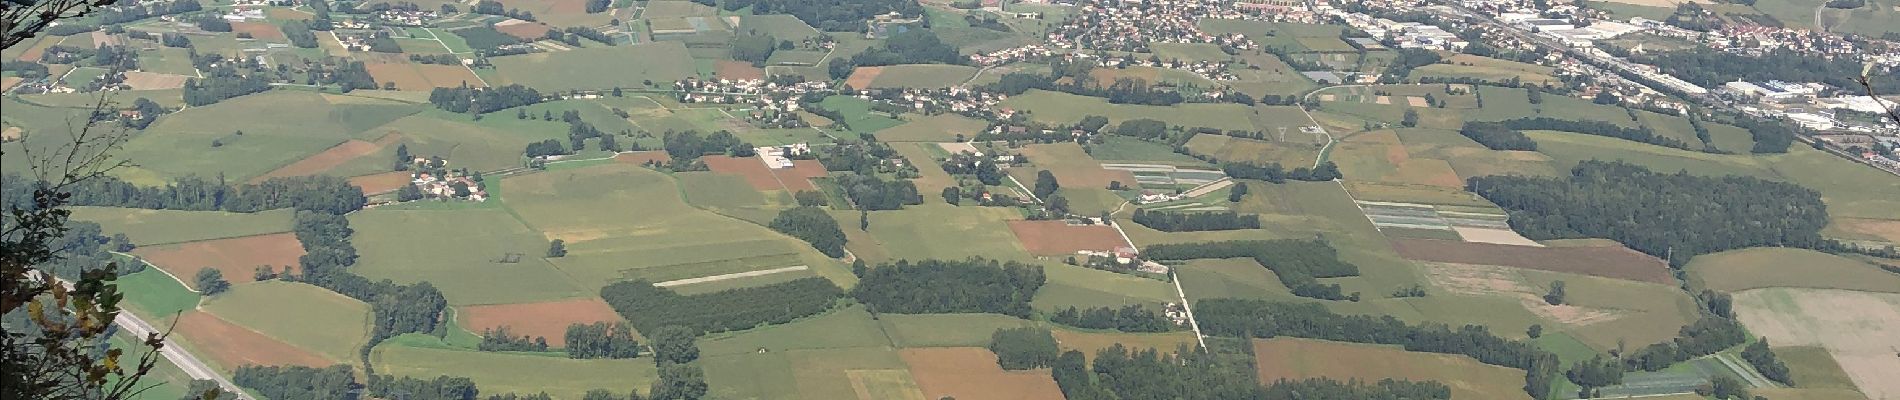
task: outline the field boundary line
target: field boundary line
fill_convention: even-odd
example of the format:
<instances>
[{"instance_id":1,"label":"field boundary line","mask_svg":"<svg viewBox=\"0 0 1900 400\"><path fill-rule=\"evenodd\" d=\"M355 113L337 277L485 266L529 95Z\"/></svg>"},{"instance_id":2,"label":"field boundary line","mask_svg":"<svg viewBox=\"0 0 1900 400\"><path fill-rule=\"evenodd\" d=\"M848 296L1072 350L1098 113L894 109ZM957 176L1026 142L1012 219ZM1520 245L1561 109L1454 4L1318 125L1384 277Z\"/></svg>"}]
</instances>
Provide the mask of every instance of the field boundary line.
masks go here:
<instances>
[{"instance_id":1,"label":"field boundary line","mask_svg":"<svg viewBox=\"0 0 1900 400\"><path fill-rule=\"evenodd\" d=\"M192 293L201 295L203 293L194 289L176 276L142 258L132 254L108 250L109 253L122 256L136 260L143 264L149 269L156 270L177 282L186 290ZM202 301L202 295L200 299L194 306L194 310Z\"/></svg>"},{"instance_id":2,"label":"field boundary line","mask_svg":"<svg viewBox=\"0 0 1900 400\"><path fill-rule=\"evenodd\" d=\"M712 282L742 278L769 275L787 272L801 271L811 269L805 265L798 265L796 266L784 267L771 269L724 274L695 278L690 278L654 283L653 286L660 287L670 287Z\"/></svg>"}]
</instances>

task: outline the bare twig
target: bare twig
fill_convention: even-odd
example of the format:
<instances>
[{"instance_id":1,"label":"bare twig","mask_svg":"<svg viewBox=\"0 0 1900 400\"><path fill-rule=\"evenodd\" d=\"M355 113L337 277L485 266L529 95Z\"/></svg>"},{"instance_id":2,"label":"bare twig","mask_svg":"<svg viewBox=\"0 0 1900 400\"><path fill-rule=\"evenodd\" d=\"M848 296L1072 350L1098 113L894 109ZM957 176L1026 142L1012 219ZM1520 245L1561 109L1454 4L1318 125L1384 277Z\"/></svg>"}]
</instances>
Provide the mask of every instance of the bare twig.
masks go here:
<instances>
[{"instance_id":1,"label":"bare twig","mask_svg":"<svg viewBox=\"0 0 1900 400\"><path fill-rule=\"evenodd\" d=\"M1886 116L1897 124L1900 124L1900 105L1892 106L1887 105L1887 101L1879 97L1874 88L1870 74L1864 72L1856 81L1864 88L1866 94L1871 98L1874 103L1882 108Z\"/></svg>"},{"instance_id":2,"label":"bare twig","mask_svg":"<svg viewBox=\"0 0 1900 400\"><path fill-rule=\"evenodd\" d=\"M61 20L81 17L92 13L103 7L114 4L118 0L0 0L0 33L0 49L10 48L33 37Z\"/></svg>"}]
</instances>

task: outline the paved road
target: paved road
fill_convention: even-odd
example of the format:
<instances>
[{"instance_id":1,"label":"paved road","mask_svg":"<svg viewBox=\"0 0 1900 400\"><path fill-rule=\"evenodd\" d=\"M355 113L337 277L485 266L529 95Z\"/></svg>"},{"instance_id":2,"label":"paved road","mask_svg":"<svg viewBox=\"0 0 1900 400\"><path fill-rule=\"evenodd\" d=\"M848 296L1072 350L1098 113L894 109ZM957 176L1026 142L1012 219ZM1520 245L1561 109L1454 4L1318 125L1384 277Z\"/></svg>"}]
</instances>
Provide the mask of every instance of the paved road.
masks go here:
<instances>
[{"instance_id":1,"label":"paved road","mask_svg":"<svg viewBox=\"0 0 1900 400\"><path fill-rule=\"evenodd\" d=\"M681 279L656 283L652 286L661 287L667 287L700 283L719 281L731 279L767 275L779 273L805 270L809 268L804 265L788 267L726 274L696 278Z\"/></svg>"},{"instance_id":2,"label":"paved road","mask_svg":"<svg viewBox=\"0 0 1900 400\"><path fill-rule=\"evenodd\" d=\"M1337 139L1326 130L1307 109L1305 103L1313 96L1323 91L1338 88L1356 87L1369 85L1337 85L1319 88L1302 96L1300 108L1303 114L1308 117L1313 126L1328 138L1328 142L1324 145L1317 156L1314 164L1312 168L1316 168L1328 158L1328 153L1333 145L1337 143Z\"/></svg>"},{"instance_id":3,"label":"paved road","mask_svg":"<svg viewBox=\"0 0 1900 400\"><path fill-rule=\"evenodd\" d=\"M224 390L237 394L238 400L255 400L240 388L194 355L186 351L172 340L167 337L159 351L160 355L178 367L194 380L209 380L217 382ZM141 341L159 330L155 327L128 311L121 311L114 320L115 324ZM60 283L71 289L72 283L61 280Z\"/></svg>"}]
</instances>

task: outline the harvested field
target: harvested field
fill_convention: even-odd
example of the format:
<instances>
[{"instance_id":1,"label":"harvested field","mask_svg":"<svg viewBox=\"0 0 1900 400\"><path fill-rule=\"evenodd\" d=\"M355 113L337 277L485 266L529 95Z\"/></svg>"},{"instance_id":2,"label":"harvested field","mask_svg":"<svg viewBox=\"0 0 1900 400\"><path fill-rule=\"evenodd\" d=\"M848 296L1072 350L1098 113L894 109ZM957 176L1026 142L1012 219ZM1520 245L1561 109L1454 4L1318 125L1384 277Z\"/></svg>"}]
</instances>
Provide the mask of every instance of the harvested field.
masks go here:
<instances>
[{"instance_id":1,"label":"harvested field","mask_svg":"<svg viewBox=\"0 0 1900 400\"><path fill-rule=\"evenodd\" d=\"M793 160L794 166L790 168L782 168L769 170L783 186L786 190L794 192L805 191L815 191L819 189L812 183L811 178L819 178L828 176L828 170L817 160Z\"/></svg>"},{"instance_id":2,"label":"harvested field","mask_svg":"<svg viewBox=\"0 0 1900 400\"><path fill-rule=\"evenodd\" d=\"M1547 248L1423 239L1393 238L1391 242L1398 253L1407 259L1450 263L1505 266L1624 279L1673 285L1675 281L1664 262L1658 259L1621 246L1609 247L1551 247Z\"/></svg>"},{"instance_id":3,"label":"harvested field","mask_svg":"<svg viewBox=\"0 0 1900 400\"><path fill-rule=\"evenodd\" d=\"M950 347L946 348L918 348L902 350L898 352L927 399L937 399L952 397L966 399L1064 399L1063 395L1055 384L1048 370L1004 371L998 365L996 356L987 349L974 347Z\"/></svg>"},{"instance_id":4,"label":"harvested field","mask_svg":"<svg viewBox=\"0 0 1900 400\"><path fill-rule=\"evenodd\" d=\"M1411 96L1405 96L1408 105L1412 107L1427 107L1430 105L1425 98L1421 97Z\"/></svg>"},{"instance_id":5,"label":"harvested field","mask_svg":"<svg viewBox=\"0 0 1900 400\"><path fill-rule=\"evenodd\" d=\"M915 382L906 370L853 369L855 370L844 370L859 400L926 400Z\"/></svg>"},{"instance_id":6,"label":"harvested field","mask_svg":"<svg viewBox=\"0 0 1900 400\"><path fill-rule=\"evenodd\" d=\"M869 88L882 72L884 67L858 67L853 72L846 80L844 85L858 89Z\"/></svg>"},{"instance_id":7,"label":"harvested field","mask_svg":"<svg viewBox=\"0 0 1900 400\"><path fill-rule=\"evenodd\" d=\"M287 39L280 29L276 25L266 22L234 22L231 25L233 33L249 33L252 38L262 40L279 41Z\"/></svg>"},{"instance_id":8,"label":"harvested field","mask_svg":"<svg viewBox=\"0 0 1900 400\"><path fill-rule=\"evenodd\" d=\"M133 90L151 90L174 89L182 88L189 77L181 75L155 73L140 71L130 71L124 72L125 78L125 84L129 85Z\"/></svg>"},{"instance_id":9,"label":"harvested field","mask_svg":"<svg viewBox=\"0 0 1900 400\"><path fill-rule=\"evenodd\" d=\"M1483 228L1459 226L1451 227L1467 242L1487 243L1536 247L1546 247L1542 244L1529 239L1509 229Z\"/></svg>"},{"instance_id":10,"label":"harvested field","mask_svg":"<svg viewBox=\"0 0 1900 400\"><path fill-rule=\"evenodd\" d=\"M1862 260L1803 249L1785 248L1750 248L1696 256L1685 268L1695 288L1730 292L1766 288L1795 288L1836 289L1892 293L1900 293L1900 274L1890 273Z\"/></svg>"},{"instance_id":11,"label":"harvested field","mask_svg":"<svg viewBox=\"0 0 1900 400\"><path fill-rule=\"evenodd\" d=\"M1867 219L1863 218L1836 218L1831 221L1841 229L1847 231L1879 238L1891 243L1900 244L1900 220Z\"/></svg>"},{"instance_id":12,"label":"harvested field","mask_svg":"<svg viewBox=\"0 0 1900 400\"><path fill-rule=\"evenodd\" d=\"M1615 319L1621 316L1613 310L1582 307L1574 305L1549 305L1540 297L1546 291L1527 282L1525 277L1509 267L1438 263L1428 264L1425 272L1432 285L1452 293L1462 295L1501 295L1515 298L1529 311L1547 320L1573 326L1581 326Z\"/></svg>"},{"instance_id":13,"label":"harvested field","mask_svg":"<svg viewBox=\"0 0 1900 400\"><path fill-rule=\"evenodd\" d=\"M256 266L267 265L280 271L287 266L297 270L299 256L304 255L304 250L292 232L270 234L141 247L132 253L191 285L195 283L192 278L200 269L209 267L221 271L227 281L234 283L253 282Z\"/></svg>"},{"instance_id":14,"label":"harvested field","mask_svg":"<svg viewBox=\"0 0 1900 400\"><path fill-rule=\"evenodd\" d=\"M385 135L374 142L352 139L259 176L252 179L252 183L262 182L271 178L316 175L336 168L358 158L375 153L387 145L394 144L402 138L400 134L391 133Z\"/></svg>"},{"instance_id":15,"label":"harvested field","mask_svg":"<svg viewBox=\"0 0 1900 400\"><path fill-rule=\"evenodd\" d=\"M760 159L750 157L710 156L705 156L700 158L712 172L742 177L749 184L759 191L774 190L783 190L783 186L770 169L766 167Z\"/></svg>"},{"instance_id":16,"label":"harvested field","mask_svg":"<svg viewBox=\"0 0 1900 400\"><path fill-rule=\"evenodd\" d=\"M104 31L93 31L90 35L94 47L122 45L123 41L120 37L110 34Z\"/></svg>"},{"instance_id":17,"label":"harvested field","mask_svg":"<svg viewBox=\"0 0 1900 400\"><path fill-rule=\"evenodd\" d=\"M493 27L498 31L523 40L530 41L537 40L545 37L547 32L553 29L545 24L512 19L510 19L496 24Z\"/></svg>"},{"instance_id":18,"label":"harvested field","mask_svg":"<svg viewBox=\"0 0 1900 400\"><path fill-rule=\"evenodd\" d=\"M628 163L638 165L644 165L651 162L665 163L670 162L671 158L664 150L656 150L654 151L642 151L619 153L613 157L616 162Z\"/></svg>"},{"instance_id":19,"label":"harvested field","mask_svg":"<svg viewBox=\"0 0 1900 400\"><path fill-rule=\"evenodd\" d=\"M600 298L589 297L555 301L528 303L464 306L456 308L456 320L463 328L478 334L485 330L507 327L512 334L545 337L552 348L565 346L565 334L569 325L578 323L583 324L605 321L620 321L621 317Z\"/></svg>"},{"instance_id":20,"label":"harvested field","mask_svg":"<svg viewBox=\"0 0 1900 400\"><path fill-rule=\"evenodd\" d=\"M482 80L465 67L458 65L446 65L411 63L368 63L365 67L378 83L394 82L398 90L424 91L435 88L445 88L458 87L465 84L474 87L483 86Z\"/></svg>"},{"instance_id":21,"label":"harvested field","mask_svg":"<svg viewBox=\"0 0 1900 400\"><path fill-rule=\"evenodd\" d=\"M1403 351L1399 347L1357 344L1306 339L1277 338L1268 340L1254 340L1254 349L1259 377L1263 384L1285 379L1324 377L1340 380L1357 379L1368 383L1386 378L1418 380L1435 380L1450 386L1453 399L1529 399L1522 389L1525 374L1522 370L1482 364L1467 356Z\"/></svg>"},{"instance_id":22,"label":"harvested field","mask_svg":"<svg viewBox=\"0 0 1900 400\"><path fill-rule=\"evenodd\" d=\"M1071 142L1053 144L1034 144L1026 146L1022 149L1022 154L1030 159L1036 168L1012 168L1010 172L1027 173L1015 177L1026 184L1034 181L1038 169L1048 169L1065 188L1106 188L1111 181L1118 181L1126 185L1130 185L1138 181L1132 172L1125 170L1111 170L1103 168L1100 163L1089 156L1079 145Z\"/></svg>"},{"instance_id":23,"label":"harvested field","mask_svg":"<svg viewBox=\"0 0 1900 400\"><path fill-rule=\"evenodd\" d=\"M765 78L765 72L762 68L754 67L750 62L731 60L718 60L715 64L715 75L721 78L740 80L756 80Z\"/></svg>"},{"instance_id":24,"label":"harvested field","mask_svg":"<svg viewBox=\"0 0 1900 400\"><path fill-rule=\"evenodd\" d=\"M1895 355L1895 345L1900 343L1900 319L1900 294L1863 292L1846 290L1770 288L1749 290L1735 294L1735 311L1739 320L1753 332L1780 346L1820 346L1826 348L1859 389L1873 399L1900 398L1900 380L1892 379L1894 371L1900 371L1900 358Z\"/></svg>"},{"instance_id":25,"label":"harvested field","mask_svg":"<svg viewBox=\"0 0 1900 400\"><path fill-rule=\"evenodd\" d=\"M1104 225L1071 225L1064 221L1056 220L1035 221L1021 220L1008 221L1009 227L1030 254L1040 256L1053 256L1074 255L1079 250L1102 251L1111 251L1118 247L1129 246L1115 228Z\"/></svg>"},{"instance_id":26,"label":"harvested field","mask_svg":"<svg viewBox=\"0 0 1900 400\"><path fill-rule=\"evenodd\" d=\"M189 343L196 354L207 355L225 371L233 371L238 367L246 365L290 365L320 367L331 365L331 361L319 355L249 329L234 324L208 313L197 311L189 311L178 317L175 334Z\"/></svg>"},{"instance_id":27,"label":"harvested field","mask_svg":"<svg viewBox=\"0 0 1900 400\"><path fill-rule=\"evenodd\" d=\"M393 171L375 174L359 176L348 178L349 183L362 189L365 194L376 194L394 191L411 182L412 178L411 173L407 171Z\"/></svg>"}]
</instances>

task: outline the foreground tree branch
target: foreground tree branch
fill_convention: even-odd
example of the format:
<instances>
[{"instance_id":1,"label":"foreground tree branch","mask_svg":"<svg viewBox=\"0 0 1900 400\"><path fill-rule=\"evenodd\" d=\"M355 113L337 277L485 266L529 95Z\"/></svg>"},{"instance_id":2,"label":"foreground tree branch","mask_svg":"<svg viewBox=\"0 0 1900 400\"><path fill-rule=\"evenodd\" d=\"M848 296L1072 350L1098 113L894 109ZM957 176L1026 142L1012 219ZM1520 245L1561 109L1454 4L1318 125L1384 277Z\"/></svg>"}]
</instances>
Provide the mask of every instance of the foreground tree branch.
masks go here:
<instances>
[{"instance_id":1,"label":"foreground tree branch","mask_svg":"<svg viewBox=\"0 0 1900 400\"><path fill-rule=\"evenodd\" d=\"M0 36L0 49L10 48L35 36L58 21L85 16L103 7L114 4L118 0L0 0L0 32L4 32L4 36Z\"/></svg>"}]
</instances>

